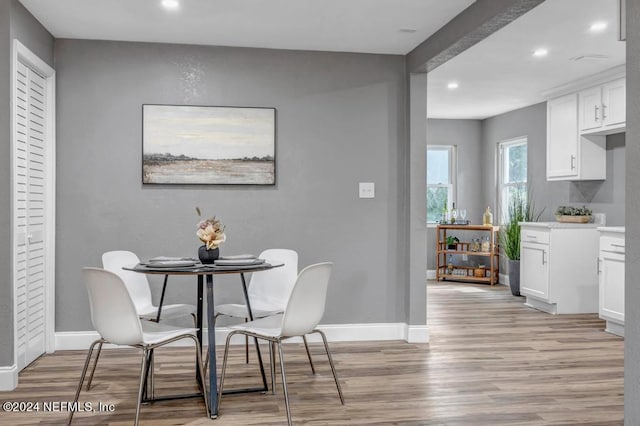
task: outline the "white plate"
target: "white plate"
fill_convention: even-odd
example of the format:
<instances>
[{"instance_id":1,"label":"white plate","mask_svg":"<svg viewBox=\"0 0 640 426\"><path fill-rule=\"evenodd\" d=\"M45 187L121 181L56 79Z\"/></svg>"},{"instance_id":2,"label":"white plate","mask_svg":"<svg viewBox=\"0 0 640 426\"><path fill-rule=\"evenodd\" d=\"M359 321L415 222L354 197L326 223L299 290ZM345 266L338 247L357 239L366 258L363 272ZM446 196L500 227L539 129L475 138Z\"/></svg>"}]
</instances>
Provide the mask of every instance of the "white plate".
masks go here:
<instances>
[{"instance_id":1,"label":"white plate","mask_svg":"<svg viewBox=\"0 0 640 426\"><path fill-rule=\"evenodd\" d=\"M221 256L220 256L219 260L242 260L240 259L247 260L252 260L257 258L257 256L249 254L243 254L239 255Z\"/></svg>"},{"instance_id":2,"label":"white plate","mask_svg":"<svg viewBox=\"0 0 640 426\"><path fill-rule=\"evenodd\" d=\"M215 261L215 265L226 266L233 266L254 265L259 265L264 263L266 261L263 259L219 259Z\"/></svg>"},{"instance_id":3,"label":"white plate","mask_svg":"<svg viewBox=\"0 0 640 426\"><path fill-rule=\"evenodd\" d=\"M248 270L261 268L266 267L272 266L266 263L261 263L257 264L252 264L246 265L248 264L240 265L223 265L215 264L214 266L214 270L224 271L225 270Z\"/></svg>"},{"instance_id":4,"label":"white plate","mask_svg":"<svg viewBox=\"0 0 640 426\"><path fill-rule=\"evenodd\" d=\"M170 268L189 267L193 266L197 263L191 260L187 261L183 260L168 260L164 261L155 261L150 263L145 266L155 268Z\"/></svg>"},{"instance_id":5,"label":"white plate","mask_svg":"<svg viewBox=\"0 0 640 426\"><path fill-rule=\"evenodd\" d=\"M155 263L156 262L177 261L195 261L197 260L189 257L173 257L163 256L160 256L149 259L149 262Z\"/></svg>"}]
</instances>

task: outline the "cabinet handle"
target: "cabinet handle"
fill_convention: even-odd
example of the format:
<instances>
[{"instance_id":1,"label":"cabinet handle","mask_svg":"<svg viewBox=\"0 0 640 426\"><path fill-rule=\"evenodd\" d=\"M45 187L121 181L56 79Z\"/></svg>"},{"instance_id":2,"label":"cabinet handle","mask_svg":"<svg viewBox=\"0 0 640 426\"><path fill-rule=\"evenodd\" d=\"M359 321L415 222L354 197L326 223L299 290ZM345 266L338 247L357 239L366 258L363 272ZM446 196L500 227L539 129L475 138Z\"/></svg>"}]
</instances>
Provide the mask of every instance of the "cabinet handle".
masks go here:
<instances>
[{"instance_id":1,"label":"cabinet handle","mask_svg":"<svg viewBox=\"0 0 640 426\"><path fill-rule=\"evenodd\" d=\"M596 105L594 108L594 120L597 121L598 121L599 117L598 119L598 113L599 107Z\"/></svg>"},{"instance_id":2,"label":"cabinet handle","mask_svg":"<svg viewBox=\"0 0 640 426\"><path fill-rule=\"evenodd\" d=\"M577 158L573 155L571 155L571 161L570 166L571 164L571 170L574 170L575 168L575 158Z\"/></svg>"},{"instance_id":3,"label":"cabinet handle","mask_svg":"<svg viewBox=\"0 0 640 426\"><path fill-rule=\"evenodd\" d=\"M626 245L622 244L611 243L611 246L620 248L624 248L625 246Z\"/></svg>"},{"instance_id":4,"label":"cabinet handle","mask_svg":"<svg viewBox=\"0 0 640 426\"><path fill-rule=\"evenodd\" d=\"M602 118L603 120L606 119L607 115L606 114L606 110L607 106L603 104L602 107Z\"/></svg>"},{"instance_id":5,"label":"cabinet handle","mask_svg":"<svg viewBox=\"0 0 640 426\"><path fill-rule=\"evenodd\" d=\"M597 274L600 275L601 271L600 266L601 262L601 258L597 258Z\"/></svg>"},{"instance_id":6,"label":"cabinet handle","mask_svg":"<svg viewBox=\"0 0 640 426\"><path fill-rule=\"evenodd\" d=\"M542 253L542 263L543 265L546 264L546 260L545 257L546 251L543 250Z\"/></svg>"}]
</instances>

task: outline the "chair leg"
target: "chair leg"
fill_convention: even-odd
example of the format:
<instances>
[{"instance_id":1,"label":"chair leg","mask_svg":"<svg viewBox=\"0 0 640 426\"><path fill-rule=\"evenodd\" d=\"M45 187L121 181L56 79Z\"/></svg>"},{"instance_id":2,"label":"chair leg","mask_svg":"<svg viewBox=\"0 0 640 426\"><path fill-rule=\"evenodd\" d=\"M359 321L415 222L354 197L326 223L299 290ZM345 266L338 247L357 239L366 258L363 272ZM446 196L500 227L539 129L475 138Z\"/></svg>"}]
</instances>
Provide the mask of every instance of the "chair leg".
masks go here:
<instances>
[{"instance_id":1,"label":"chair leg","mask_svg":"<svg viewBox=\"0 0 640 426\"><path fill-rule=\"evenodd\" d=\"M249 362L249 345L248 340L249 342L249 336L247 335L245 335L245 363L248 364ZM245 318L245 323L248 322L248 318Z\"/></svg>"},{"instance_id":2,"label":"chair leg","mask_svg":"<svg viewBox=\"0 0 640 426\"><path fill-rule=\"evenodd\" d=\"M76 392L74 402L74 406L78 400L86 374L95 345L99 343L102 344L103 340L100 339L93 342L89 348L88 352L80 379ZM74 410L70 410L69 417L67 422L67 426L71 424L74 413Z\"/></svg>"},{"instance_id":3,"label":"chair leg","mask_svg":"<svg viewBox=\"0 0 640 426\"><path fill-rule=\"evenodd\" d=\"M307 356L309 360L310 366L313 374L315 375L316 372L315 371L314 365L310 352L307 340L305 335L302 336L302 337L307 355Z\"/></svg>"},{"instance_id":4,"label":"chair leg","mask_svg":"<svg viewBox=\"0 0 640 426\"><path fill-rule=\"evenodd\" d=\"M101 350L103 343L101 340L98 345L96 354L92 369L90 374L86 388L87 391L89 391L91 387L92 381L99 358L100 354L101 354Z\"/></svg>"},{"instance_id":5,"label":"chair leg","mask_svg":"<svg viewBox=\"0 0 640 426\"><path fill-rule=\"evenodd\" d=\"M337 375L333 360L330 352L325 334L320 330L314 330L314 332L321 335L328 358L337 388L341 402L344 406L344 401L342 392Z\"/></svg>"},{"instance_id":6,"label":"chair leg","mask_svg":"<svg viewBox=\"0 0 640 426\"><path fill-rule=\"evenodd\" d=\"M149 387L149 393L150 399L154 399L155 397L155 388L154 373L155 369L154 354L153 350L150 351L149 366L149 381L148 385Z\"/></svg>"},{"instance_id":7,"label":"chair leg","mask_svg":"<svg viewBox=\"0 0 640 426\"><path fill-rule=\"evenodd\" d=\"M271 341L267 344L269 344L270 364L271 382L272 394L275 394L275 377L276 373L275 364L275 342Z\"/></svg>"},{"instance_id":8,"label":"chair leg","mask_svg":"<svg viewBox=\"0 0 640 426\"><path fill-rule=\"evenodd\" d=\"M237 332L230 332L226 340L224 355L220 378L220 382L218 392L218 402L217 400L218 406L218 412L223 392L223 388L226 369L227 364L230 341L232 337Z\"/></svg>"},{"instance_id":9,"label":"chair leg","mask_svg":"<svg viewBox=\"0 0 640 426\"><path fill-rule=\"evenodd\" d=\"M140 378L138 395L137 399L135 420L133 425L137 426L139 422L139 416L144 387L145 369L146 369L147 359L148 352L146 348L143 348L142 354L142 358L140 374Z\"/></svg>"},{"instance_id":10,"label":"chair leg","mask_svg":"<svg viewBox=\"0 0 640 426\"><path fill-rule=\"evenodd\" d=\"M284 357L281 339L277 341L278 346L279 354L280 365L282 378L283 390L285 401L287 415L288 425L292 426L292 422L290 408L286 378L284 362Z\"/></svg>"}]
</instances>

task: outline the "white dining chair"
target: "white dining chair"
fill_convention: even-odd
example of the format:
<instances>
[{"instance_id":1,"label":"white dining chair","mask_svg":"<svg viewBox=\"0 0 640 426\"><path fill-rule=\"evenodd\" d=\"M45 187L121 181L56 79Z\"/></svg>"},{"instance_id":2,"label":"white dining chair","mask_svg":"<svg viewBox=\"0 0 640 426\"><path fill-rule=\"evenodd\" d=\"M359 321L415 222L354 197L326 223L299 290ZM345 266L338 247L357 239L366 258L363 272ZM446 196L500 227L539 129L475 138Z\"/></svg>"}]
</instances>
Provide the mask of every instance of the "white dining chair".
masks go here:
<instances>
[{"instance_id":1,"label":"white dining chair","mask_svg":"<svg viewBox=\"0 0 640 426\"><path fill-rule=\"evenodd\" d=\"M123 266L134 266L141 261L135 253L128 251L119 250L106 252L102 256L102 260L103 268L115 273L122 278L134 304L137 312L141 319L156 321L159 307L153 304L150 287L146 275L132 271L124 270ZM196 314L196 306L189 304L163 304L161 311L161 320L173 319L191 315L195 321Z\"/></svg>"},{"instance_id":2,"label":"white dining chair","mask_svg":"<svg viewBox=\"0 0 640 426\"><path fill-rule=\"evenodd\" d=\"M94 348L97 344L110 343L118 345L125 345L142 349L142 358L135 418L135 425L138 424L147 366L149 362L149 351L178 340L185 339L192 339L195 345L198 371L202 392L208 417L209 411L204 372L201 355L201 348L194 328L182 328L160 323L141 320L124 282L117 274L103 269L95 268L83 268L82 275L88 292L91 318L93 324L101 338L92 343L89 349L73 403L77 403ZM71 410L67 424L71 424L75 410Z\"/></svg>"},{"instance_id":3,"label":"white dining chair","mask_svg":"<svg viewBox=\"0 0 640 426\"><path fill-rule=\"evenodd\" d=\"M233 335L240 334L265 340L270 342L269 348L273 359L276 343L278 348L288 424L292 424L291 414L286 379L284 357L282 341L288 338L302 336L313 333L318 333L322 338L341 403L344 404L344 400L334 364L325 334L320 330L316 328L324 313L328 284L331 273L332 263L327 262L309 266L302 270L298 276L283 314L275 315L230 327L232 331L227 336L221 374L218 398L219 405L222 397L230 344ZM271 375L273 384L275 375L275 366L272 362Z\"/></svg>"},{"instance_id":4,"label":"white dining chair","mask_svg":"<svg viewBox=\"0 0 640 426\"><path fill-rule=\"evenodd\" d=\"M266 249L258 257L273 265L282 264L284 266L265 271L252 274L247 292L253 315L253 320L283 313L298 275L298 255L296 251L288 249ZM214 321L219 315L246 319L245 322L249 320L247 304L216 304ZM312 372L316 374L306 337L302 336ZM248 338L245 342L245 358L248 363Z\"/></svg>"},{"instance_id":5,"label":"white dining chair","mask_svg":"<svg viewBox=\"0 0 640 426\"><path fill-rule=\"evenodd\" d=\"M132 266L137 264L141 261L135 253L128 251L119 250L106 252L102 256L103 268L116 274L122 279L129 294L139 317L144 320L157 322L159 306L153 305L150 287L146 275L132 271L124 270L123 266ZM196 322L196 306L188 304L174 304L164 305L163 303L160 313L160 319L165 320L178 318L187 316L191 316L195 326ZM86 390L90 390L96 367L101 353L102 343L99 343L92 369L87 382L87 386Z\"/></svg>"}]
</instances>

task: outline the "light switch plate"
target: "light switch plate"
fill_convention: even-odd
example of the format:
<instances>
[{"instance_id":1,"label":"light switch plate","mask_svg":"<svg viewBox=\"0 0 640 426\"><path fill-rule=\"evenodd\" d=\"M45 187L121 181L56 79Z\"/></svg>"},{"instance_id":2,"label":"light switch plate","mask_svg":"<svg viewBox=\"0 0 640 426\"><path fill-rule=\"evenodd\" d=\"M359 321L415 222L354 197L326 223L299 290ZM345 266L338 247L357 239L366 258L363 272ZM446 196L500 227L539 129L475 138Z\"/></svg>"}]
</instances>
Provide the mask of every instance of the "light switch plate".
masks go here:
<instances>
[{"instance_id":1,"label":"light switch plate","mask_svg":"<svg viewBox=\"0 0 640 426\"><path fill-rule=\"evenodd\" d=\"M372 182L360 182L359 185L359 198L375 198L375 184Z\"/></svg>"}]
</instances>

